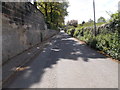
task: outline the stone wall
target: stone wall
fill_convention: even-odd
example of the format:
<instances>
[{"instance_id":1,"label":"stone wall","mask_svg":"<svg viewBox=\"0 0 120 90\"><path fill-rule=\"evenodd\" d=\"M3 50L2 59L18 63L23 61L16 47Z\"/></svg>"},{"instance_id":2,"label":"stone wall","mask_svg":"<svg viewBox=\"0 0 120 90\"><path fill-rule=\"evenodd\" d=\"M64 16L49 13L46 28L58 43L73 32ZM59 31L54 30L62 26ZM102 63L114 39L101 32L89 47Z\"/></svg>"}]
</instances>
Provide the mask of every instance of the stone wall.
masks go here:
<instances>
[{"instance_id":1,"label":"stone wall","mask_svg":"<svg viewBox=\"0 0 120 90\"><path fill-rule=\"evenodd\" d=\"M114 31L118 28L117 27L116 25L114 28L111 28L111 23L105 23L107 24L103 24L99 26L96 26L96 35L103 33L107 33L116 32ZM82 28L82 33L88 31L92 33L90 34L95 34L95 31L94 26L90 26L92 27L86 27ZM79 31L80 31L80 30L79 29Z\"/></svg>"},{"instance_id":2,"label":"stone wall","mask_svg":"<svg viewBox=\"0 0 120 90\"><path fill-rule=\"evenodd\" d=\"M29 48L39 43L40 43L45 40L57 32L54 30L48 30L45 23L44 16L38 9L34 7L34 5L29 2L2 2L2 35L2 57L3 63L10 59L11 57L15 56L20 53Z\"/></svg>"}]
</instances>

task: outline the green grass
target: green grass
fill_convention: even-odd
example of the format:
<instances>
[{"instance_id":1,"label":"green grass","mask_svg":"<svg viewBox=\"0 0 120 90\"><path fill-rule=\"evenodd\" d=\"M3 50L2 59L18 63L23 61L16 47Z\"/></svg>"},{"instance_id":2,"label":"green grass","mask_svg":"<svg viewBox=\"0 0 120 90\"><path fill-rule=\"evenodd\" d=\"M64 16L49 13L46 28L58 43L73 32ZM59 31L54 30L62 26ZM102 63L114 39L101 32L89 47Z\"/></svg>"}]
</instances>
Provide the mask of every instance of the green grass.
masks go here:
<instances>
[{"instance_id":1,"label":"green grass","mask_svg":"<svg viewBox=\"0 0 120 90\"><path fill-rule=\"evenodd\" d=\"M89 23L89 22L86 23L82 26L80 25L79 24L77 28L81 28L84 27L82 28L87 27L93 27L94 26L94 22ZM102 23L96 23L96 26L101 26L103 24L107 24L104 22L100 22Z\"/></svg>"}]
</instances>

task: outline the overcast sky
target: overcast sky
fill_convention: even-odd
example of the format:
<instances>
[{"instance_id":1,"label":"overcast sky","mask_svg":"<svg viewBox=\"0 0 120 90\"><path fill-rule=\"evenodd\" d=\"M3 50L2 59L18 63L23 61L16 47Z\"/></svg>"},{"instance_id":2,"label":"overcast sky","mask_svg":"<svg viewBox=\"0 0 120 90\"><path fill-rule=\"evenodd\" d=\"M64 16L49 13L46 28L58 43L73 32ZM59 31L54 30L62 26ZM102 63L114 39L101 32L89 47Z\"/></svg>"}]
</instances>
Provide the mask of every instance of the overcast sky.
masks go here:
<instances>
[{"instance_id":1,"label":"overcast sky","mask_svg":"<svg viewBox=\"0 0 120 90\"><path fill-rule=\"evenodd\" d=\"M67 20L71 20L73 19L78 20L79 24L80 23L84 20L85 21L87 21L91 18L93 21L93 0L67 0L69 1L69 5L70 5L67 10L69 13L67 17L65 17L65 22L69 21ZM101 16L105 17L105 19L109 19L109 15L105 12L107 11L108 12L115 13L118 9L118 1L120 1L120 0L95 0L96 8L96 19L97 19Z\"/></svg>"}]
</instances>

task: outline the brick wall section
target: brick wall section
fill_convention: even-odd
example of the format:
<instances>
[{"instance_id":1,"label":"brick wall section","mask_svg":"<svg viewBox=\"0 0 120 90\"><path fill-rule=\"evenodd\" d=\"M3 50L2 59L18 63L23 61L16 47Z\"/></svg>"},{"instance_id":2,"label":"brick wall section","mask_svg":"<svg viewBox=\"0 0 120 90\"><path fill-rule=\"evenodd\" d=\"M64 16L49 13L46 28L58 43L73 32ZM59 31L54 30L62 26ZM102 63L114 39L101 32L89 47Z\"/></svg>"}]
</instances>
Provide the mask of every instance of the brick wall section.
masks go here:
<instances>
[{"instance_id":1,"label":"brick wall section","mask_svg":"<svg viewBox=\"0 0 120 90\"><path fill-rule=\"evenodd\" d=\"M44 19L44 15L29 2L2 2L2 35L2 57L3 63L7 61L10 58L17 55L18 54L31 47L41 42L47 38L48 38L57 32L54 30L49 30L45 28L45 24L46 26Z\"/></svg>"}]
</instances>

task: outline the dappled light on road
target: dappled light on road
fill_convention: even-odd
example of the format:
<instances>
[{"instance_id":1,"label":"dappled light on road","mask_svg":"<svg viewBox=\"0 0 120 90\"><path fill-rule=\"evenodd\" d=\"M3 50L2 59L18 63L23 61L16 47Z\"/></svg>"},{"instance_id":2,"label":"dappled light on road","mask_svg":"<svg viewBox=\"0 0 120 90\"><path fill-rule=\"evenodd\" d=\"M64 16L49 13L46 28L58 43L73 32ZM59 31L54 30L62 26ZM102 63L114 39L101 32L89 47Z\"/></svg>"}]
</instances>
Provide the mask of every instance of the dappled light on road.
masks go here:
<instances>
[{"instance_id":1,"label":"dappled light on road","mask_svg":"<svg viewBox=\"0 0 120 90\"><path fill-rule=\"evenodd\" d=\"M110 60L105 56L102 55L94 50L93 50L84 44L82 44L73 38L72 38L63 32L60 32L57 36L53 38L50 45L44 49L42 53L40 53L38 57L36 57L34 61L27 66L31 67L22 72L21 73L16 79L12 81L14 83L9 84L8 87L15 88L45 88L43 87L53 88L62 87L60 88L69 87L82 87L84 88L89 87L87 88L96 87L96 88L103 87L117 87L118 80L117 75L118 75L117 70L117 63L115 63ZM107 68L106 66L107 64ZM111 72L112 70L112 74Z\"/></svg>"}]
</instances>

